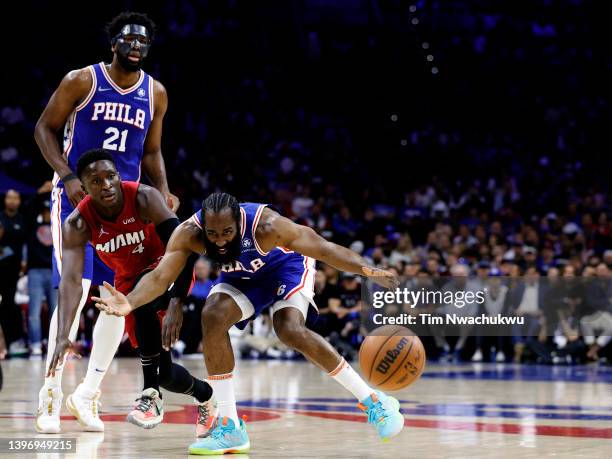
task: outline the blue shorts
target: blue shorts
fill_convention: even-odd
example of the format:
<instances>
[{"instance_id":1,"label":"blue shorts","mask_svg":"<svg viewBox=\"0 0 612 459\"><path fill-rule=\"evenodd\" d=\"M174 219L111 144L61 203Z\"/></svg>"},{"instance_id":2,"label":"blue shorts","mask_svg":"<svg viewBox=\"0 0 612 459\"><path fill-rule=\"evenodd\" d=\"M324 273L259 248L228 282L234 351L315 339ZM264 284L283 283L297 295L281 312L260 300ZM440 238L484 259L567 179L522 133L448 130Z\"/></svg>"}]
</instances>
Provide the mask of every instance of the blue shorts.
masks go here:
<instances>
[{"instance_id":1,"label":"blue shorts","mask_svg":"<svg viewBox=\"0 0 612 459\"><path fill-rule=\"evenodd\" d=\"M222 272L210 292L209 296L215 293L224 293L233 298L242 311L242 318L236 325L239 329L244 329L250 319L257 317L265 308L271 307L273 313L280 309L287 307L293 307L299 309L306 320L310 304L316 309L313 299L314 293L315 260L310 257L293 257L269 273L263 273L251 279L245 279Z\"/></svg>"},{"instance_id":2,"label":"blue shorts","mask_svg":"<svg viewBox=\"0 0 612 459\"><path fill-rule=\"evenodd\" d=\"M51 225L53 241L53 254L52 261L53 273L52 284L54 288L58 288L61 279L62 251L61 242L62 244L61 225L74 209L67 197L63 188L55 187L51 193ZM85 254L83 272L83 279L91 280L92 285L101 285L105 280L111 284L114 284L114 273L100 260L92 246L88 243L85 248Z\"/></svg>"}]
</instances>

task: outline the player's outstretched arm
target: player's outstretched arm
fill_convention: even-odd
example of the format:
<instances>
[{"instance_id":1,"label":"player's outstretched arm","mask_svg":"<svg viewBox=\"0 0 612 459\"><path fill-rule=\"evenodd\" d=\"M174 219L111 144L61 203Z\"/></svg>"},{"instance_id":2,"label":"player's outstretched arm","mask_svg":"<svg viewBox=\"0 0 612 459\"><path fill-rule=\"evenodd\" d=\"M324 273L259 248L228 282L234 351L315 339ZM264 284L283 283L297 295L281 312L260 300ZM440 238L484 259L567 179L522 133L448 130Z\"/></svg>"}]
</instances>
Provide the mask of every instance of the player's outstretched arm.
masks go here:
<instances>
[{"instance_id":1,"label":"player's outstretched arm","mask_svg":"<svg viewBox=\"0 0 612 459\"><path fill-rule=\"evenodd\" d=\"M58 328L56 348L47 373L53 375L57 366L62 363L65 353L73 349L69 339L69 332L75 317L82 294L82 281L85 251L85 247L91 236L89 229L76 209L64 222L62 232L63 237L62 244L62 268L58 299Z\"/></svg>"},{"instance_id":2,"label":"player's outstretched arm","mask_svg":"<svg viewBox=\"0 0 612 459\"><path fill-rule=\"evenodd\" d=\"M180 226L180 222L174 213L168 207L164 198L158 190L140 183L138 193L138 205L141 215L145 221L151 221L155 226L156 232L163 243L166 248L173 233L176 228ZM176 297L185 298L188 294L193 274L194 264L198 257L196 254L190 254L189 258L182 271L176 280L171 291L172 297Z\"/></svg>"},{"instance_id":3,"label":"player's outstretched arm","mask_svg":"<svg viewBox=\"0 0 612 459\"><path fill-rule=\"evenodd\" d=\"M51 97L47 105L36 124L34 136L43 156L47 162L62 179L69 199L74 207L85 195L81 187L81 182L74 174L63 155L57 139L57 131L63 127L71 113L87 96L91 88L93 81L90 71L86 68L69 72L63 79L58 87Z\"/></svg>"},{"instance_id":4,"label":"player's outstretched arm","mask_svg":"<svg viewBox=\"0 0 612 459\"><path fill-rule=\"evenodd\" d=\"M396 288L399 284L397 277L391 272L368 265L360 255L346 248L326 240L309 227L297 224L270 209L266 209L257 230L259 235L263 235L262 240L257 239L264 250L270 250L276 247L283 247L324 262L339 270L367 276L380 285L389 288Z\"/></svg>"},{"instance_id":5,"label":"player's outstretched arm","mask_svg":"<svg viewBox=\"0 0 612 459\"><path fill-rule=\"evenodd\" d=\"M184 267L191 253L197 248L193 246L193 231L191 222L187 221L181 224L174 232L168 243L165 254L157 267L142 278L131 293L126 296L117 291L106 283L105 287L112 296L107 298L92 297L98 308L112 315L123 316L128 314L135 309L150 302L165 292L176 279Z\"/></svg>"}]
</instances>

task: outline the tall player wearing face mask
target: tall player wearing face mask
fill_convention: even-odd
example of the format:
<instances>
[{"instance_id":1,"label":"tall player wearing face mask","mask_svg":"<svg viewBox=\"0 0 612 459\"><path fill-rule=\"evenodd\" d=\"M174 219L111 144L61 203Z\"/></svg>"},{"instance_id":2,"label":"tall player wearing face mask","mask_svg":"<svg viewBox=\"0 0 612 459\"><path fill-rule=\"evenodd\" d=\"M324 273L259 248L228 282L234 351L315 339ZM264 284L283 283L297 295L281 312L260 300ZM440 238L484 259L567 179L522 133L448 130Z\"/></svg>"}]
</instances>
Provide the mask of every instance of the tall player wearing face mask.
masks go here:
<instances>
[{"instance_id":1,"label":"tall player wearing face mask","mask_svg":"<svg viewBox=\"0 0 612 459\"><path fill-rule=\"evenodd\" d=\"M113 57L111 64L100 63L69 72L51 97L36 126L35 138L43 156L55 172L52 196L52 219L54 284L58 286L62 263L62 224L85 195L80 180L75 174L77 161L83 153L95 148L103 148L112 153L119 173L124 180L139 182L142 168L154 187L159 190L173 212L179 207L178 199L169 192L161 149L162 121L167 108L167 95L164 86L140 69L150 49L155 30L155 24L144 14L124 12L113 19L107 26ZM96 408L100 385L124 332L124 319L100 315L93 332L93 345L86 377L69 398L70 410L87 430L102 431L104 427ZM47 377L40 391L36 430L42 433L55 433L60 431L60 410L63 397L61 386L63 360L52 377ZM83 293L68 339L74 340L78 329L79 317L91 285L100 285L104 281L112 282L113 274L97 257L90 246L86 247L82 285ZM47 366L55 350L58 320L56 308L51 321ZM64 126L63 149L59 144L56 133Z\"/></svg>"}]
</instances>

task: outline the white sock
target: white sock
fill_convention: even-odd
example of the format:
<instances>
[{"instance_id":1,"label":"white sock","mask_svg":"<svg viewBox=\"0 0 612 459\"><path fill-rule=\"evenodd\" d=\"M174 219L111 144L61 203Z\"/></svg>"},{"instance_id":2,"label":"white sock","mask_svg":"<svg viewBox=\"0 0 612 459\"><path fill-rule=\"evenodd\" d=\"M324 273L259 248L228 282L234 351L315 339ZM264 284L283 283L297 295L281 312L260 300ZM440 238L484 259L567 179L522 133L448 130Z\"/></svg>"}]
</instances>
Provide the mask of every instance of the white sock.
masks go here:
<instances>
[{"instance_id":1,"label":"white sock","mask_svg":"<svg viewBox=\"0 0 612 459\"><path fill-rule=\"evenodd\" d=\"M365 383L365 382L353 369L343 357L338 366L331 372L327 374L343 386L356 397L359 402L360 402L369 397L375 391Z\"/></svg>"},{"instance_id":2,"label":"white sock","mask_svg":"<svg viewBox=\"0 0 612 459\"><path fill-rule=\"evenodd\" d=\"M45 374L48 369L55 350L58 328L58 313L59 306L55 308L50 323L49 332L48 347L46 361ZM83 293L79 303L75 317L69 332L69 337L70 341L74 342L80 321L80 316L83 308L87 300L91 283L91 280L83 279L82 284ZM56 388L61 388L63 368L67 357L66 355L63 362L56 369L55 376L45 378L45 387Z\"/></svg>"},{"instance_id":3,"label":"white sock","mask_svg":"<svg viewBox=\"0 0 612 459\"><path fill-rule=\"evenodd\" d=\"M113 359L124 333L125 318L114 316L101 312L99 315L93 330L93 343L87 371L86 375L82 383L78 386L77 391L83 397L90 398L94 396L98 389Z\"/></svg>"},{"instance_id":4,"label":"white sock","mask_svg":"<svg viewBox=\"0 0 612 459\"><path fill-rule=\"evenodd\" d=\"M236 427L239 427L239 422L236 405L233 378L233 373L226 373L228 374L216 375L209 375L208 380L213 390L213 394L217 402L217 406L219 411L219 418L226 417L231 419Z\"/></svg>"}]
</instances>

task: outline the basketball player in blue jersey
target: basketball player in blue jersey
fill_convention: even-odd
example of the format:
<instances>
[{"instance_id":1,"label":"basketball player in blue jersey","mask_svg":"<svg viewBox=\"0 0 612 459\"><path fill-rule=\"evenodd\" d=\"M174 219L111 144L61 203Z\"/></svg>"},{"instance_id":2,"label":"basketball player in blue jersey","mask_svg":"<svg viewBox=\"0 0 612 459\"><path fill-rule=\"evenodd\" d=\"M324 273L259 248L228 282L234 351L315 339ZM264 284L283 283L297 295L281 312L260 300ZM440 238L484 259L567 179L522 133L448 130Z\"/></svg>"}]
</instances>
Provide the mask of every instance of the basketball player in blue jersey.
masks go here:
<instances>
[{"instance_id":1,"label":"basketball player in blue jersey","mask_svg":"<svg viewBox=\"0 0 612 459\"><path fill-rule=\"evenodd\" d=\"M152 43L155 24L144 14L126 12L115 17L107 26L113 57L111 65L103 62L69 72L51 97L36 126L35 137L43 156L55 172L52 200L52 219L54 284L58 286L62 260L62 224L84 196L81 182L75 174L77 162L81 155L92 149L103 148L112 154L122 180L139 182L141 175L141 167L155 188L161 192L173 212L179 207L178 199L169 192L161 149L162 121L167 108L167 95L164 86L140 69ZM124 320L101 315L97 321L93 333L93 346L85 379L67 399L70 410L87 430L102 431L104 426L97 413L98 389L124 333ZM63 361L53 376L47 377L40 392L36 430L42 433L56 433L60 431L60 412L63 395L61 389ZM75 319L70 330L70 341L74 340L78 327L80 315L91 285L100 285L104 281L112 282L113 274L96 256L91 246L86 246L83 284L83 293ZM51 320L47 358L47 368L55 350L57 331L57 308ZM64 144L61 150L57 139L57 131L64 126Z\"/></svg>"},{"instance_id":2,"label":"basketball player in blue jersey","mask_svg":"<svg viewBox=\"0 0 612 459\"><path fill-rule=\"evenodd\" d=\"M366 413L369 422L374 424L380 437L386 440L402 431L404 423L397 400L369 387L363 380L326 340L304 326L309 306L313 306L314 262L320 260L340 270L364 275L386 288L397 288L398 280L393 273L370 266L355 252L325 240L310 228L296 224L264 204L238 203L233 196L216 192L203 201L201 210L174 230L162 260L156 269L147 274L127 297L105 283L110 298L93 298L100 309L115 315L125 315L164 292L179 275L192 252L204 254L221 265L222 273L210 293L202 312L203 348L205 361L217 403L219 416L210 435L189 446L190 454L223 454L227 452L247 452L250 445L244 422L238 419L233 384L234 358L227 330L235 324L240 327L267 307L271 307L274 328L281 341L298 351L351 392L359 402L358 406Z\"/></svg>"}]
</instances>

